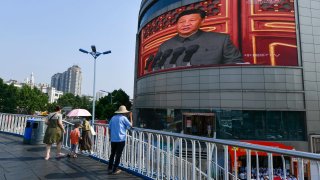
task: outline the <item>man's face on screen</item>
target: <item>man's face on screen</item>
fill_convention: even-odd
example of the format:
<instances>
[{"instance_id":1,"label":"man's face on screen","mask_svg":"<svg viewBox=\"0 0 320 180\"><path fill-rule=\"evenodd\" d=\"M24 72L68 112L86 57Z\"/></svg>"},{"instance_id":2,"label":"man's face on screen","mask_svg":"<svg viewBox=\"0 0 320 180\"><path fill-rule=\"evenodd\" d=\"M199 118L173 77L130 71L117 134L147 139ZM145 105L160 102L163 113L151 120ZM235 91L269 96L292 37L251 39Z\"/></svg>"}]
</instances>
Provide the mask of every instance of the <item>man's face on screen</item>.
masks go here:
<instances>
[{"instance_id":1,"label":"man's face on screen","mask_svg":"<svg viewBox=\"0 0 320 180\"><path fill-rule=\"evenodd\" d=\"M185 15L181 17L180 18L177 23L177 31L180 36L187 37L191 35L197 31L200 27L202 24L203 20L200 15L201 14L188 14L190 15Z\"/></svg>"}]
</instances>

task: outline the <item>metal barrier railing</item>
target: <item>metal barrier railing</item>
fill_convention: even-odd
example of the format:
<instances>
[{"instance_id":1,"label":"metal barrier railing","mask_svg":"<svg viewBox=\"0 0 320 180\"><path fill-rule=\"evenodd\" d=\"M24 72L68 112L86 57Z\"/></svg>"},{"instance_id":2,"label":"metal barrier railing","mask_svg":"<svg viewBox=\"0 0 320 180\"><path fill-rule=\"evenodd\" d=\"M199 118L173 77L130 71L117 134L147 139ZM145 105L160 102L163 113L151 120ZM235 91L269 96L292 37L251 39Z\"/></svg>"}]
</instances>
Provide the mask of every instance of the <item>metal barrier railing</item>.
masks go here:
<instances>
[{"instance_id":1,"label":"metal barrier railing","mask_svg":"<svg viewBox=\"0 0 320 180\"><path fill-rule=\"evenodd\" d=\"M292 150L288 150L234 141L216 139L147 129L133 128L128 131L127 139L121 162L121 166L149 178L154 179L222 179L226 180L230 179L234 180L243 179L257 179L263 176L268 176L269 179L274 179L274 177L279 175L283 179L289 178L288 172L292 173L296 172L299 180L307 179L320 179L320 155L311 153ZM110 146L108 125L104 124L95 124L96 136L93 137L93 156L99 159L108 161L109 156L111 151ZM30 118L42 119L44 117L36 117L24 115L4 114L0 114L0 131L5 132L9 132L14 134L23 135L26 120ZM245 161L241 173L245 172L240 175L239 164L235 160L231 165L230 158L230 147L237 149L241 148L246 152ZM64 148L70 148L69 134L73 127L73 123L64 122L67 133L64 136L64 140L63 144ZM280 166L275 167L274 157L280 157ZM266 158L267 165L261 164L261 158ZM237 152L235 149L233 156L237 158ZM259 156L262 152L266 154L265 157ZM297 167L293 167L292 161L296 163Z\"/></svg>"},{"instance_id":2,"label":"metal barrier railing","mask_svg":"<svg viewBox=\"0 0 320 180\"><path fill-rule=\"evenodd\" d=\"M42 120L43 117L39 116L35 116L27 115L16 114L0 113L0 131L5 132L14 133L12 134L22 135L24 134L24 130L26 126L26 123L28 119Z\"/></svg>"},{"instance_id":3,"label":"metal barrier railing","mask_svg":"<svg viewBox=\"0 0 320 180\"><path fill-rule=\"evenodd\" d=\"M229 160L230 154L229 147L245 149L246 153L245 179L255 179L264 175L271 179L276 176L280 175L283 180L289 177L288 171L294 171L290 167L286 167L286 159L292 160L296 158L298 166L296 170L297 174L299 180L305 178L305 173L306 165L314 169L311 173L309 169L307 175L311 179L319 179L320 169L320 155L316 154L292 150L287 150L276 148L240 142L201 137L146 129L134 128L129 133L124 160L124 165L128 168L135 170L146 176L157 179L240 179L238 169L237 160L232 165ZM266 153L267 160L267 170L263 172L259 172L261 165L259 167L259 158L262 158L257 154L262 152ZM273 157L276 156L281 157L281 167L274 168L273 165L274 164ZM256 161L254 168L252 165L252 153L254 153ZM234 151L235 155L238 152Z\"/></svg>"}]
</instances>

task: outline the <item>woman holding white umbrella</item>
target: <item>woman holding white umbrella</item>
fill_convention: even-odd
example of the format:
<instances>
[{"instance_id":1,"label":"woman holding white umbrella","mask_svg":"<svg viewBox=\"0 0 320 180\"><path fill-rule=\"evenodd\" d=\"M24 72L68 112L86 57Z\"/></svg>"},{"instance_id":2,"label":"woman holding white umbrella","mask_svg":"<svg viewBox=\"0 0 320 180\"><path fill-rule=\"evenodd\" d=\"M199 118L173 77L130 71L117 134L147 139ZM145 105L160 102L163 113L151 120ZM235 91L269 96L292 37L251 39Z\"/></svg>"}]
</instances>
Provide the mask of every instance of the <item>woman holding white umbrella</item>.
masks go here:
<instances>
[{"instance_id":1,"label":"woman holding white umbrella","mask_svg":"<svg viewBox=\"0 0 320 180\"><path fill-rule=\"evenodd\" d=\"M89 116L91 116L91 113L84 109L73 109L73 110L69 112L67 116L72 117L86 117L84 121L83 120L82 129L82 138L79 144L80 144L80 150L83 151L89 151L92 155L92 149L91 130L91 126L89 122Z\"/></svg>"}]
</instances>

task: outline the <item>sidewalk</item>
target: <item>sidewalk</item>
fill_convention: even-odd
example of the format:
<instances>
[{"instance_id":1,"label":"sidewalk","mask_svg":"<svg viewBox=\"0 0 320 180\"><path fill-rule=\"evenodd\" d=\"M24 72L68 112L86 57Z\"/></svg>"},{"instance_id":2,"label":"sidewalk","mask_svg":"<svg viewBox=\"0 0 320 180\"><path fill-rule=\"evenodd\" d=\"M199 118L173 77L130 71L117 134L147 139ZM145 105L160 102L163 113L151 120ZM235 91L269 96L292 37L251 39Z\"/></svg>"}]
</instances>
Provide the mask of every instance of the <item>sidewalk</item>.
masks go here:
<instances>
[{"instance_id":1,"label":"sidewalk","mask_svg":"<svg viewBox=\"0 0 320 180\"><path fill-rule=\"evenodd\" d=\"M52 157L48 161L44 160L45 145L26 145L22 143L23 139L21 137L0 133L0 180L21 180L25 179L27 180L50 179L75 179L79 180L86 179L92 179L96 180L103 179L128 179L126 180L142 179L123 171L117 175L107 175L107 164L102 163L85 156L79 155L78 158L69 158L67 157L59 159ZM52 148L51 155L54 156L56 148Z\"/></svg>"}]
</instances>

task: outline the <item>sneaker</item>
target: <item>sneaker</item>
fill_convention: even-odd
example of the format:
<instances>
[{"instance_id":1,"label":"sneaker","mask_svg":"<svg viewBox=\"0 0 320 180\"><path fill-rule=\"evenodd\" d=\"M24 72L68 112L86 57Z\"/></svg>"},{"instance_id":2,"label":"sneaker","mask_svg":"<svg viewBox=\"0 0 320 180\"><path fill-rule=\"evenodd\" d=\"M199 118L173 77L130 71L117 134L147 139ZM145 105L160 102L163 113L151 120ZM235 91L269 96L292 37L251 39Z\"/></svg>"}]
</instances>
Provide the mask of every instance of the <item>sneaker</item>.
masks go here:
<instances>
[{"instance_id":1,"label":"sneaker","mask_svg":"<svg viewBox=\"0 0 320 180\"><path fill-rule=\"evenodd\" d=\"M83 156L89 156L89 154L85 151L81 153Z\"/></svg>"},{"instance_id":2,"label":"sneaker","mask_svg":"<svg viewBox=\"0 0 320 180\"><path fill-rule=\"evenodd\" d=\"M59 153L59 155L58 153L56 157L59 158L64 157L66 155L63 153Z\"/></svg>"},{"instance_id":3,"label":"sneaker","mask_svg":"<svg viewBox=\"0 0 320 180\"><path fill-rule=\"evenodd\" d=\"M114 173L111 174L118 174L122 172L122 170L118 169L112 172Z\"/></svg>"}]
</instances>

